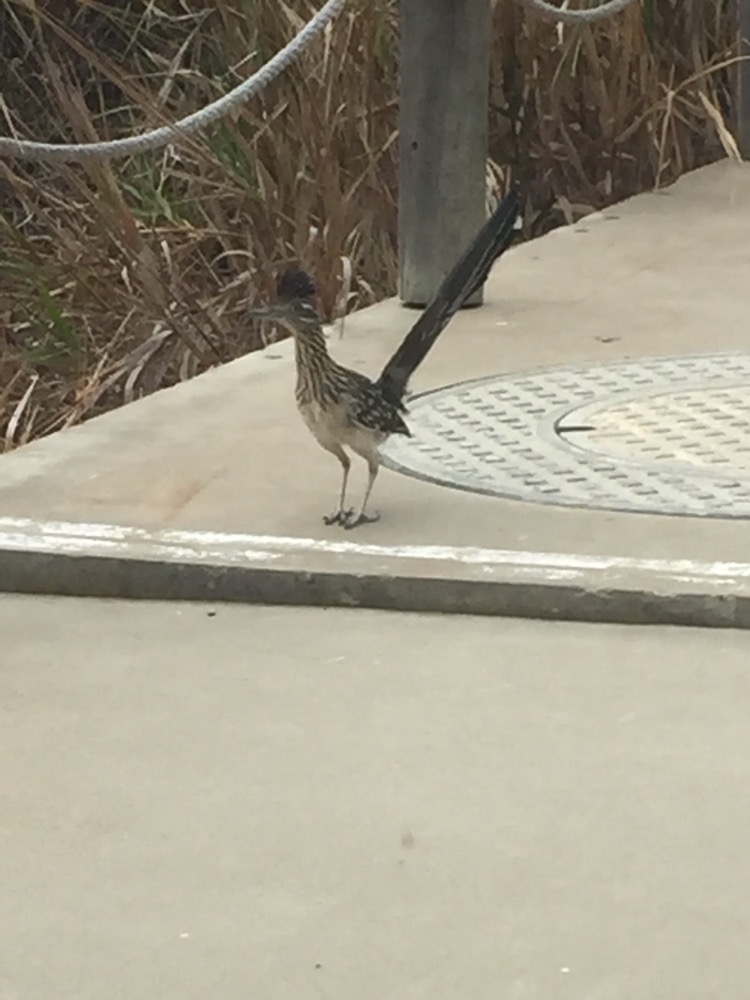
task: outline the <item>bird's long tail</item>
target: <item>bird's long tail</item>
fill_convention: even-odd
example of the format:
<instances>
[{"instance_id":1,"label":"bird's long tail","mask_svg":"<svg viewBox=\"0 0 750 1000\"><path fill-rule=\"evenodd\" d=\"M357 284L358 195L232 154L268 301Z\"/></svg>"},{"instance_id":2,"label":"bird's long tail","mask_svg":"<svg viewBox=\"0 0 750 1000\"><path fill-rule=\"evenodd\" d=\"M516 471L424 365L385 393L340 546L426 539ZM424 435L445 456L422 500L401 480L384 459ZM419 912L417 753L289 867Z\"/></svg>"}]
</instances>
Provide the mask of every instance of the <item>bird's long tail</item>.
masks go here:
<instances>
[{"instance_id":1,"label":"bird's long tail","mask_svg":"<svg viewBox=\"0 0 750 1000\"><path fill-rule=\"evenodd\" d=\"M421 314L381 373L378 384L385 396L395 405L400 406L410 377L425 357L441 332L455 313L484 283L493 264L510 245L520 211L520 203L517 191L513 189L501 202L479 231L443 281L435 295Z\"/></svg>"}]
</instances>

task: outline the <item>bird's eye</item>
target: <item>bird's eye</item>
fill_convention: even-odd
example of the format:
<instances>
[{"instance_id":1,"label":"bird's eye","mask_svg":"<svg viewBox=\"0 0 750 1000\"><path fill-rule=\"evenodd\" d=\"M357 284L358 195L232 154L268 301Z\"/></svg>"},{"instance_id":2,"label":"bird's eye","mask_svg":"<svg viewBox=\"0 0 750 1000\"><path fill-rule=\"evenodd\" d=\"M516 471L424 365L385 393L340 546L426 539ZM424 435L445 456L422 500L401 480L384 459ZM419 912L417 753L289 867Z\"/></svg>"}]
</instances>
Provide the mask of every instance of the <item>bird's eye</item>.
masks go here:
<instances>
[{"instance_id":1,"label":"bird's eye","mask_svg":"<svg viewBox=\"0 0 750 1000\"><path fill-rule=\"evenodd\" d=\"M319 319L317 312L313 304L308 301L300 301L298 305L298 310L300 318L304 321L311 323L317 323Z\"/></svg>"}]
</instances>

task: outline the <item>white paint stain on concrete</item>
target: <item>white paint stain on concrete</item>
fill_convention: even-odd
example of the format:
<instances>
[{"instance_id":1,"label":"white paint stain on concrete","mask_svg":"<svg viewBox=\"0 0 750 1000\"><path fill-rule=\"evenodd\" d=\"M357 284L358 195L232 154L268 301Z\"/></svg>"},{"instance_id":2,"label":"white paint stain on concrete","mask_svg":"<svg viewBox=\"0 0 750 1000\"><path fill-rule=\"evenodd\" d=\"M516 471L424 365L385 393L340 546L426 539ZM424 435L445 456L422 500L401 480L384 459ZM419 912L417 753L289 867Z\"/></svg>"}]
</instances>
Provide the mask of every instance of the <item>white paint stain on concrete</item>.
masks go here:
<instances>
[{"instance_id":1,"label":"white paint stain on concrete","mask_svg":"<svg viewBox=\"0 0 750 1000\"><path fill-rule=\"evenodd\" d=\"M517 575L541 577L550 580L581 580L588 575L633 573L687 583L740 583L750 580L750 563L688 560L649 559L554 552L534 552L463 546L415 545L384 545L354 540L320 539L301 537L176 530L150 530L122 525L9 518L0 518L0 548L38 552L156 558L205 562L215 560L225 563L240 564L279 560L288 556L322 555L364 558L368 561L401 560L425 564L448 563L484 568L489 572L504 567Z\"/></svg>"}]
</instances>

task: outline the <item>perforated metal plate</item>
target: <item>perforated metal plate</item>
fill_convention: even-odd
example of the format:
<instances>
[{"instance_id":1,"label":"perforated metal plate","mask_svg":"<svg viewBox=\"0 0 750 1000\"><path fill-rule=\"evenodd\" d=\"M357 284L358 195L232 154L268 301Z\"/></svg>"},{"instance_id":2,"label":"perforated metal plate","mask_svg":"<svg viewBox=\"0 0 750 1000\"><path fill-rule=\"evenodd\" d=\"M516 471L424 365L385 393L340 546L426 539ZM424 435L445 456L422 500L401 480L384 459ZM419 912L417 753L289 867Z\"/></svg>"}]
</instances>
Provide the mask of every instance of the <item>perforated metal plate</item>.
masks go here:
<instances>
[{"instance_id":1,"label":"perforated metal plate","mask_svg":"<svg viewBox=\"0 0 750 1000\"><path fill-rule=\"evenodd\" d=\"M691 516L730 518L750 518L750 354L717 354L548 369L457 384L413 398L409 403L412 438L391 438L383 450L385 464L407 474L464 490L547 504Z\"/></svg>"}]
</instances>

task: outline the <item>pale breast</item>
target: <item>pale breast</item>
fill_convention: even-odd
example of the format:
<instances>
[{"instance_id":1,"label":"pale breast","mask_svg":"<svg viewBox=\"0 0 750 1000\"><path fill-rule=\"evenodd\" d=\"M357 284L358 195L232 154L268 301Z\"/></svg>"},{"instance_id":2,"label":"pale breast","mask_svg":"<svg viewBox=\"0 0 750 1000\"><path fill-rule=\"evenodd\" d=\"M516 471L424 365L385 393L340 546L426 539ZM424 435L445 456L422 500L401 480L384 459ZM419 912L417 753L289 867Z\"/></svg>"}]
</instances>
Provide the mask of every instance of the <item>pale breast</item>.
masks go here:
<instances>
[{"instance_id":1,"label":"pale breast","mask_svg":"<svg viewBox=\"0 0 750 1000\"><path fill-rule=\"evenodd\" d=\"M341 443L346 431L346 420L341 406L328 404L324 406L314 399L306 400L298 400L298 409L305 423L313 435L324 447L333 444Z\"/></svg>"},{"instance_id":2,"label":"pale breast","mask_svg":"<svg viewBox=\"0 0 750 1000\"><path fill-rule=\"evenodd\" d=\"M385 433L380 433L353 425L344 405L328 403L324 406L314 400L298 400L298 409L307 427L322 446L339 445L349 446L359 453L381 443L389 436Z\"/></svg>"}]
</instances>

